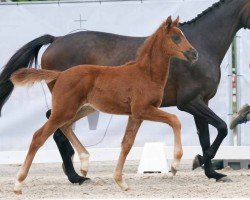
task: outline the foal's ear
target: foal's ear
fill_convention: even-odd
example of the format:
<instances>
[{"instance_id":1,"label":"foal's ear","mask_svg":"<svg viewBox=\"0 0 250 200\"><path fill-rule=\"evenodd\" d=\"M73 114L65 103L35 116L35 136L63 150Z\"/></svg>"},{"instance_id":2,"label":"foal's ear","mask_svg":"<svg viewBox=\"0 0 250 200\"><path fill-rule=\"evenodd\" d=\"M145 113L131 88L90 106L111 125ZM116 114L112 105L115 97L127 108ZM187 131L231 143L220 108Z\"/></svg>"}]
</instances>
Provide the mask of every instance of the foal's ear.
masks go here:
<instances>
[{"instance_id":1,"label":"foal's ear","mask_svg":"<svg viewBox=\"0 0 250 200\"><path fill-rule=\"evenodd\" d=\"M178 27L179 25L179 16L173 21L172 26L174 27Z\"/></svg>"},{"instance_id":2,"label":"foal's ear","mask_svg":"<svg viewBox=\"0 0 250 200\"><path fill-rule=\"evenodd\" d=\"M165 23L166 27L166 30L169 31L172 27L172 21L171 16L169 16L166 21Z\"/></svg>"}]
</instances>

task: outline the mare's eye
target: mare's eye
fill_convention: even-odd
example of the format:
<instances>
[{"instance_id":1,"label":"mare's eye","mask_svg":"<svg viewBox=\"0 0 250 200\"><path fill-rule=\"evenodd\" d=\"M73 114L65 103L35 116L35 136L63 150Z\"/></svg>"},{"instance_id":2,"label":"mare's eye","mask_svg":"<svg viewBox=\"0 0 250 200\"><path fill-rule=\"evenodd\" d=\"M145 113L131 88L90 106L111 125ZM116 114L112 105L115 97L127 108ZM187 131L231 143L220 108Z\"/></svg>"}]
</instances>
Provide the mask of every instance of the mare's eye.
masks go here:
<instances>
[{"instance_id":1,"label":"mare's eye","mask_svg":"<svg viewBox=\"0 0 250 200\"><path fill-rule=\"evenodd\" d=\"M171 38L174 43L177 44L181 43L181 38L177 35L173 35Z\"/></svg>"}]
</instances>

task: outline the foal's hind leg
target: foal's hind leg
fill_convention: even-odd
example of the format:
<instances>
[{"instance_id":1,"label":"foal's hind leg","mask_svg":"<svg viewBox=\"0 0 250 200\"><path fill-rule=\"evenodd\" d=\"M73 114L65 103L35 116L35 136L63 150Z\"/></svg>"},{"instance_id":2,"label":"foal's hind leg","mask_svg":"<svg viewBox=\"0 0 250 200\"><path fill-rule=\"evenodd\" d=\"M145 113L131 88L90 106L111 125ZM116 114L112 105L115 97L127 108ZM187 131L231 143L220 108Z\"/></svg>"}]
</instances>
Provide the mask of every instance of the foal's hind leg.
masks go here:
<instances>
[{"instance_id":1,"label":"foal's hind leg","mask_svg":"<svg viewBox=\"0 0 250 200\"><path fill-rule=\"evenodd\" d=\"M77 151L78 153L81 164L81 173L86 177L88 169L89 161L89 153L86 149L81 143L74 133L71 126L66 125L60 128L61 129L63 133L72 144ZM79 184L81 184L80 182Z\"/></svg>"},{"instance_id":2,"label":"foal's hind leg","mask_svg":"<svg viewBox=\"0 0 250 200\"><path fill-rule=\"evenodd\" d=\"M75 171L73 164L73 160L74 156L75 153L73 148L66 136L64 135L60 129L57 129L54 134L53 137L54 140L57 146L60 153L61 157L63 161L62 167L65 174L68 178L71 183L77 183L81 184L82 180L81 181L82 177L78 175ZM55 81L54 81L47 84L50 91L52 93L53 88L55 84ZM51 114L51 109L47 111L46 114L48 120Z\"/></svg>"},{"instance_id":3,"label":"foal's hind leg","mask_svg":"<svg viewBox=\"0 0 250 200\"><path fill-rule=\"evenodd\" d=\"M129 117L127 126L125 134L123 138L121 151L117 165L115 169L114 175L114 179L119 186L120 186L122 190L128 190L129 188L122 176L123 167L127 156L130 151L131 147L133 146L136 135L140 126L142 122L141 120L134 119L131 117Z\"/></svg>"},{"instance_id":4,"label":"foal's hind leg","mask_svg":"<svg viewBox=\"0 0 250 200\"><path fill-rule=\"evenodd\" d=\"M77 174L74 168L73 161L74 152L70 150L73 149L68 139L67 138L60 129L57 129L53 136L54 140L55 140L61 156L63 161L62 167L65 174L68 178L68 180L72 183L78 183L80 186L86 179L86 178ZM70 146L72 148L67 148Z\"/></svg>"},{"instance_id":5,"label":"foal's hind leg","mask_svg":"<svg viewBox=\"0 0 250 200\"><path fill-rule=\"evenodd\" d=\"M174 115L161 110L155 107L151 106L147 106L141 107L143 106L134 105L132 108L132 116L137 119L154 121L161 122L169 124L172 128L174 133L174 160L171 167L171 172L172 170L173 175L175 175L179 168L181 158L182 158L183 153L181 139L181 124L178 118Z\"/></svg>"},{"instance_id":6,"label":"foal's hind leg","mask_svg":"<svg viewBox=\"0 0 250 200\"><path fill-rule=\"evenodd\" d=\"M80 101L76 101L77 99L69 93L67 93L68 95L67 101L61 101L55 96L53 100L53 103L52 114L48 121L44 124L44 126L37 131L34 135L27 155L25 160L17 176L15 184L14 191L17 195L18 194L22 193L22 183L25 179L26 178L31 165L35 155L38 150L55 130L61 127L67 123L74 118L79 108L81 102ZM61 96L59 95L58 95L59 98Z\"/></svg>"},{"instance_id":7,"label":"foal's hind leg","mask_svg":"<svg viewBox=\"0 0 250 200\"><path fill-rule=\"evenodd\" d=\"M63 132L64 134L69 140L75 148L78 153L81 164L81 168L80 169L82 174L85 176L87 175L89 163L89 153L86 149L81 143L76 136L72 129L72 124L78 120L94 112L96 110L89 106L83 106L78 112L74 119L73 119L66 125L60 128Z\"/></svg>"},{"instance_id":8,"label":"foal's hind leg","mask_svg":"<svg viewBox=\"0 0 250 200\"><path fill-rule=\"evenodd\" d=\"M59 126L59 124L52 120L48 120L38 131L36 131L34 135L25 160L18 173L16 179L14 188L14 192L17 194L21 194L22 192L22 186L23 182L27 176L29 170L36 153L38 150L44 143L48 138Z\"/></svg>"}]
</instances>

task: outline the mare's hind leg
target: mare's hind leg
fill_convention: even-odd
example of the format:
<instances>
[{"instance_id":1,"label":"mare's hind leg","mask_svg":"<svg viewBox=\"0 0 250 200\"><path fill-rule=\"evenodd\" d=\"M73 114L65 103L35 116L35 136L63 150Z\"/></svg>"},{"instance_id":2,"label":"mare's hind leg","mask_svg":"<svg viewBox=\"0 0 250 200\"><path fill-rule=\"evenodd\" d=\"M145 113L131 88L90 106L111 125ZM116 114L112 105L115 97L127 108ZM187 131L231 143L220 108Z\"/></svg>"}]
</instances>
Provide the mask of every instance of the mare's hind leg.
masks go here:
<instances>
[{"instance_id":1,"label":"mare's hind leg","mask_svg":"<svg viewBox=\"0 0 250 200\"><path fill-rule=\"evenodd\" d=\"M200 164L204 164L205 173L208 178L213 178L217 180L215 181L220 181L227 182L231 181L225 174L221 174L216 172L212 167L211 159L213 159L220 145L227 134L227 127L226 123L215 114L206 104L206 103L199 98L198 98L190 102L180 109L190 113L195 116L197 129L199 130L199 137L203 152L203 156L204 157L200 156L197 157ZM208 124L210 124L217 128L218 132L218 134L212 145L210 145L210 140L208 139L209 135L209 132L207 128Z\"/></svg>"},{"instance_id":2,"label":"mare's hind leg","mask_svg":"<svg viewBox=\"0 0 250 200\"><path fill-rule=\"evenodd\" d=\"M60 154L63 161L62 167L63 165L63 170L68 179L71 183L77 183L81 184L84 182L85 178L86 177L82 177L77 174L74 168L73 163L74 150L66 136L63 133L60 129L57 129L53 136L54 141L55 141L60 153ZM51 110L50 110L46 112L46 117L49 118L51 114Z\"/></svg>"},{"instance_id":3,"label":"mare's hind leg","mask_svg":"<svg viewBox=\"0 0 250 200\"><path fill-rule=\"evenodd\" d=\"M48 120L38 131L37 130L33 136L33 138L28 151L26 158L17 175L14 188L14 192L17 194L21 194L22 192L22 188L23 182L27 176L31 165L36 153L40 147L41 147L48 138L60 125L58 122L58 121L51 119L52 120Z\"/></svg>"},{"instance_id":4,"label":"mare's hind leg","mask_svg":"<svg viewBox=\"0 0 250 200\"><path fill-rule=\"evenodd\" d=\"M137 119L154 121L161 122L168 124L172 127L174 134L174 156L173 162L171 168L173 175L175 175L179 168L181 158L182 158L183 153L181 139L181 124L178 118L174 115L161 110L155 107L151 106L143 106L139 104L135 105L133 105L132 110L132 116Z\"/></svg>"},{"instance_id":5,"label":"mare's hind leg","mask_svg":"<svg viewBox=\"0 0 250 200\"><path fill-rule=\"evenodd\" d=\"M140 126L142 122L141 120L134 119L131 117L129 117L127 127L122 142L122 146L121 151L117 165L115 169L114 175L114 179L118 185L119 185L122 190L128 190L129 188L122 176L123 167L127 156L130 151L131 147L133 146L136 135Z\"/></svg>"}]
</instances>

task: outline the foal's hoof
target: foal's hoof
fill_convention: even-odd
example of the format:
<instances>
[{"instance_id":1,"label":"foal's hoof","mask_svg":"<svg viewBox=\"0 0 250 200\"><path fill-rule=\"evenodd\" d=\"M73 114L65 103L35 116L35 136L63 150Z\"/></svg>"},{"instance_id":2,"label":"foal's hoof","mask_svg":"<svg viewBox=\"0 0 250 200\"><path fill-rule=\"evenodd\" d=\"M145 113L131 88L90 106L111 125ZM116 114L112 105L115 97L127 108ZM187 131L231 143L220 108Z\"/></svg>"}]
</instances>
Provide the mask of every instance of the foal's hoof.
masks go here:
<instances>
[{"instance_id":1,"label":"foal's hoof","mask_svg":"<svg viewBox=\"0 0 250 200\"><path fill-rule=\"evenodd\" d=\"M13 190L13 192L17 195L21 195L22 193L22 183L17 180L16 179L15 184Z\"/></svg>"},{"instance_id":2,"label":"foal's hoof","mask_svg":"<svg viewBox=\"0 0 250 200\"><path fill-rule=\"evenodd\" d=\"M217 180L216 182L233 182L229 177L225 176L226 177L223 177Z\"/></svg>"},{"instance_id":3,"label":"foal's hoof","mask_svg":"<svg viewBox=\"0 0 250 200\"><path fill-rule=\"evenodd\" d=\"M192 170L194 170L202 166L202 156L198 154L199 155L196 155L193 161L192 168Z\"/></svg>"},{"instance_id":4,"label":"foal's hoof","mask_svg":"<svg viewBox=\"0 0 250 200\"><path fill-rule=\"evenodd\" d=\"M20 190L14 190L14 193L17 195L21 195L22 193L22 191Z\"/></svg>"},{"instance_id":5,"label":"foal's hoof","mask_svg":"<svg viewBox=\"0 0 250 200\"><path fill-rule=\"evenodd\" d=\"M123 186L120 186L120 188L124 191L129 191L130 189L131 188L127 185Z\"/></svg>"},{"instance_id":6,"label":"foal's hoof","mask_svg":"<svg viewBox=\"0 0 250 200\"><path fill-rule=\"evenodd\" d=\"M126 191L130 190L130 188L123 178L122 179L118 178L120 179L116 179L114 176L114 180L117 185L122 189L120 190Z\"/></svg>"},{"instance_id":7,"label":"foal's hoof","mask_svg":"<svg viewBox=\"0 0 250 200\"><path fill-rule=\"evenodd\" d=\"M80 170L82 175L85 177L87 176L87 171L85 170Z\"/></svg>"},{"instance_id":8,"label":"foal's hoof","mask_svg":"<svg viewBox=\"0 0 250 200\"><path fill-rule=\"evenodd\" d=\"M120 181L122 182L116 182L117 184L121 189L121 190L126 191L130 190L130 189L126 182L124 181Z\"/></svg>"},{"instance_id":9,"label":"foal's hoof","mask_svg":"<svg viewBox=\"0 0 250 200\"><path fill-rule=\"evenodd\" d=\"M178 170L172 166L171 167L171 172L173 175L174 176L175 176Z\"/></svg>"}]
</instances>

